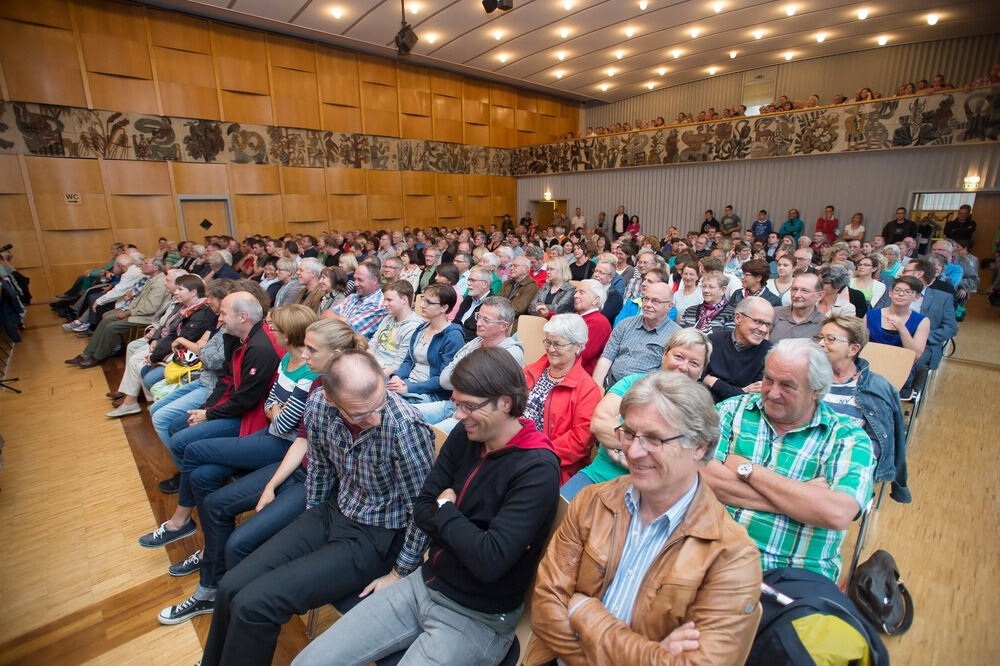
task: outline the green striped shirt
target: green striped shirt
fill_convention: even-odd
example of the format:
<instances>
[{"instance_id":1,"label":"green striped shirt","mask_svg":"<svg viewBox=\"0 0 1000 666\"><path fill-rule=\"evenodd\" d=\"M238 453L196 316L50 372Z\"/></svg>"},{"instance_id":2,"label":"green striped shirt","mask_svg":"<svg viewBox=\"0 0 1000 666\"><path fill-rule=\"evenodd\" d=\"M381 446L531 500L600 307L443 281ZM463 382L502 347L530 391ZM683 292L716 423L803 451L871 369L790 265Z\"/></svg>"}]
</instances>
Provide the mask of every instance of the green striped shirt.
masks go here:
<instances>
[{"instance_id":1,"label":"green striped shirt","mask_svg":"<svg viewBox=\"0 0 1000 666\"><path fill-rule=\"evenodd\" d=\"M864 431L820 401L811 421L779 437L765 416L760 394L748 394L731 398L717 405L720 418L720 438L715 457L722 462L729 453L741 456L788 478L803 482L822 476L831 489L849 494L863 508L873 493L874 458L870 439ZM796 567L814 571L837 581L842 563L840 551L846 531L838 531L801 523L785 515L727 506L734 519L744 527L761 552L762 568Z\"/></svg>"}]
</instances>

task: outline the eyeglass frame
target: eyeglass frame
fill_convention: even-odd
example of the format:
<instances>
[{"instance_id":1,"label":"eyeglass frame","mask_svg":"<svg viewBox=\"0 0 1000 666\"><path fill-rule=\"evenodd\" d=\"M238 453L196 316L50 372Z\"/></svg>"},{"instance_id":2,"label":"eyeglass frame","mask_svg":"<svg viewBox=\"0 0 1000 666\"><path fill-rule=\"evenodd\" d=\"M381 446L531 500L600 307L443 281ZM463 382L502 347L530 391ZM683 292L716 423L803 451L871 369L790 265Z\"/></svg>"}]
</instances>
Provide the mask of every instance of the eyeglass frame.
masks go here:
<instances>
[{"instance_id":1,"label":"eyeglass frame","mask_svg":"<svg viewBox=\"0 0 1000 666\"><path fill-rule=\"evenodd\" d=\"M369 418L374 414L383 410L388 405L388 397L386 394L384 402L383 400L380 405L359 415L349 414L338 404L337 407L338 411L351 422L356 424Z\"/></svg>"},{"instance_id":2,"label":"eyeglass frame","mask_svg":"<svg viewBox=\"0 0 1000 666\"><path fill-rule=\"evenodd\" d=\"M553 348L561 350L579 343L567 342L563 343L559 343L552 341L547 338L543 338L542 343L543 348L548 349Z\"/></svg>"},{"instance_id":3,"label":"eyeglass frame","mask_svg":"<svg viewBox=\"0 0 1000 666\"><path fill-rule=\"evenodd\" d=\"M488 324L504 324L509 325L507 321L495 319L489 319L481 315L481 313L477 311L474 315L475 322L482 322Z\"/></svg>"},{"instance_id":4,"label":"eyeglass frame","mask_svg":"<svg viewBox=\"0 0 1000 666\"><path fill-rule=\"evenodd\" d=\"M474 404L456 401L453 400L456 412L460 409L469 415L484 407L488 404L498 399L496 398L487 398L481 402Z\"/></svg>"},{"instance_id":5,"label":"eyeglass frame","mask_svg":"<svg viewBox=\"0 0 1000 666\"><path fill-rule=\"evenodd\" d=\"M832 342L842 342L850 344L853 344L851 340L844 337L828 335L817 334L812 336L812 340L819 345L822 341L826 341L829 345Z\"/></svg>"},{"instance_id":6,"label":"eyeglass frame","mask_svg":"<svg viewBox=\"0 0 1000 666\"><path fill-rule=\"evenodd\" d=\"M616 436L620 443L630 445L633 441L637 441L642 449L647 452L660 451L670 442L681 439L687 436L682 434L667 438L659 438L646 435L640 435L622 423L614 429ZM654 449L650 449L647 445L655 442Z\"/></svg>"},{"instance_id":7,"label":"eyeglass frame","mask_svg":"<svg viewBox=\"0 0 1000 666\"><path fill-rule=\"evenodd\" d=\"M768 322L765 320L757 318L745 313L739 312L734 314L744 317L752 321L755 325L764 327L768 330L772 330L774 326L774 322Z\"/></svg>"}]
</instances>

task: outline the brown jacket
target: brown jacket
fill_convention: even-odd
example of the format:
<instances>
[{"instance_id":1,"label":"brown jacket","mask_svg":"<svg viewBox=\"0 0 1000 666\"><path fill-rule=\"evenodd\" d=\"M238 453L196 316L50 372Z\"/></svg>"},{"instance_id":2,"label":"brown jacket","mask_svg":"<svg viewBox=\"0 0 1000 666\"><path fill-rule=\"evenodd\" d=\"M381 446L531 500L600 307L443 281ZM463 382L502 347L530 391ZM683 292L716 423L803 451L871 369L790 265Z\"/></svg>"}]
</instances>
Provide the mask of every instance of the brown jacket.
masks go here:
<instances>
[{"instance_id":1,"label":"brown jacket","mask_svg":"<svg viewBox=\"0 0 1000 666\"><path fill-rule=\"evenodd\" d=\"M528 314L528 308L538 291L538 287L529 274L519 282L515 282L512 278L505 281L500 289L498 296L504 297L510 300L515 313L515 319L513 331L516 331L516 317L524 314Z\"/></svg>"},{"instance_id":2,"label":"brown jacket","mask_svg":"<svg viewBox=\"0 0 1000 666\"><path fill-rule=\"evenodd\" d=\"M533 636L525 662L530 665L547 663L558 657L569 665L582 664L703 664L715 666L745 663L760 618L759 591L762 575L759 552L742 527L735 523L703 478L685 516L647 572L637 596L631 626L626 626L599 603L614 577L622 553L631 516L625 504L625 493L632 479L627 475L606 483L585 487L575 498L539 566L531 609ZM659 642L688 620L701 632L699 649L673 657ZM568 602L575 591L594 598L579 606L568 618Z\"/></svg>"}]
</instances>

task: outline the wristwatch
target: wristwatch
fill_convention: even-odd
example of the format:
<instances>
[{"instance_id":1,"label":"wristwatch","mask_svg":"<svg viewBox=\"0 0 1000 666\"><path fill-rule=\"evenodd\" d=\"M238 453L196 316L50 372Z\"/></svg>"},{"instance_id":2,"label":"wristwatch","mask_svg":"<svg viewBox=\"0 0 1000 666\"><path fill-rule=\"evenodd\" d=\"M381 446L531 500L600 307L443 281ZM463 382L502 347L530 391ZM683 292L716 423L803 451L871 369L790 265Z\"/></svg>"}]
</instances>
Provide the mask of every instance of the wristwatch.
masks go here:
<instances>
[{"instance_id":1,"label":"wristwatch","mask_svg":"<svg viewBox=\"0 0 1000 666\"><path fill-rule=\"evenodd\" d=\"M738 477L744 482L748 482L753 470L753 463L749 462L744 462L739 465L736 472Z\"/></svg>"}]
</instances>

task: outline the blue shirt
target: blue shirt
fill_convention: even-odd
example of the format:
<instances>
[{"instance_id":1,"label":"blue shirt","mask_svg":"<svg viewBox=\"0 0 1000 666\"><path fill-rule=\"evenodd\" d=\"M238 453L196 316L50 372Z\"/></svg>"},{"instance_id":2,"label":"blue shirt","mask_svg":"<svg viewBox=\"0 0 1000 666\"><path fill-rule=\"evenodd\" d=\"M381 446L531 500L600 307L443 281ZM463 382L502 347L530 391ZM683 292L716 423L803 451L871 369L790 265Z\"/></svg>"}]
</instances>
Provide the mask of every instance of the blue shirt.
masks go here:
<instances>
[{"instance_id":1,"label":"blue shirt","mask_svg":"<svg viewBox=\"0 0 1000 666\"><path fill-rule=\"evenodd\" d=\"M695 495L698 485L697 475L691 488L671 507L664 513L644 526L639 513L638 493L631 484L625 494L625 504L631 515L626 541L617 570L602 599L602 603L613 615L626 624L630 624L637 594L649 568L663 550L669 538L683 519Z\"/></svg>"}]
</instances>

